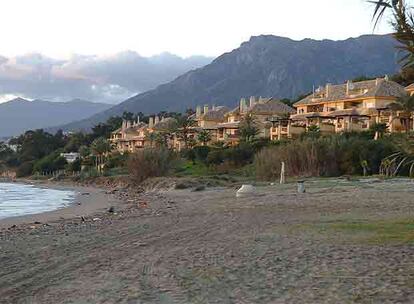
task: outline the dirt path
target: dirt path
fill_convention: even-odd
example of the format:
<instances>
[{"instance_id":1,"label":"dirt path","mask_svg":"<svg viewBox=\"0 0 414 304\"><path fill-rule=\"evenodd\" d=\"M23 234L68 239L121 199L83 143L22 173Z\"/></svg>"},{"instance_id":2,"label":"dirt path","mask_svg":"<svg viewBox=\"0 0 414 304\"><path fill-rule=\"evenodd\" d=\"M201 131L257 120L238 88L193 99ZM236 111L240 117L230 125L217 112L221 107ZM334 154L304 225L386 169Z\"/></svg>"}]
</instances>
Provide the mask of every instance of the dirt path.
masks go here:
<instances>
[{"instance_id":1,"label":"dirt path","mask_svg":"<svg viewBox=\"0 0 414 304\"><path fill-rule=\"evenodd\" d=\"M405 239L381 238L376 230L355 229L355 223L401 221L409 225L414 185L400 183L396 186L390 183L351 183L332 181L322 181L308 185L308 194L296 195L293 185L260 188L258 198L236 198L232 189L217 189L200 192L176 191L159 194L146 194L132 202L125 211L115 214L100 216L100 220L87 219L85 223L78 220L59 222L29 230L3 232L0 244L0 303L396 303L414 303L414 234L407 234Z\"/></svg>"}]
</instances>

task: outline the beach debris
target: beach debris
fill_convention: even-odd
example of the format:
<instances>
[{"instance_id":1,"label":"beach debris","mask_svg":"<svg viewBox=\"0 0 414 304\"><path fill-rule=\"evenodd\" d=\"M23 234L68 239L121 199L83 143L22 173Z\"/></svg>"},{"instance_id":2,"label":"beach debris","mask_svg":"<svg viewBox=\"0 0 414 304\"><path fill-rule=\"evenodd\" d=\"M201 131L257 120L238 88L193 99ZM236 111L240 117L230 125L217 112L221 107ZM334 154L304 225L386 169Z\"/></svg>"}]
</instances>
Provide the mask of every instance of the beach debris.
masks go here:
<instances>
[{"instance_id":1,"label":"beach debris","mask_svg":"<svg viewBox=\"0 0 414 304\"><path fill-rule=\"evenodd\" d=\"M242 187L237 191L236 196L237 197L252 195L256 194L255 193L255 189L253 185L245 184L247 185L242 185Z\"/></svg>"},{"instance_id":2,"label":"beach debris","mask_svg":"<svg viewBox=\"0 0 414 304\"><path fill-rule=\"evenodd\" d=\"M81 205L81 202L78 202L77 205Z\"/></svg>"},{"instance_id":3,"label":"beach debris","mask_svg":"<svg viewBox=\"0 0 414 304\"><path fill-rule=\"evenodd\" d=\"M86 195L84 196L89 195L91 194L88 192L83 192L85 193L81 193L81 195Z\"/></svg>"},{"instance_id":4,"label":"beach debris","mask_svg":"<svg viewBox=\"0 0 414 304\"><path fill-rule=\"evenodd\" d=\"M140 209L141 208L147 208L148 207L148 203L143 201L141 201L138 203Z\"/></svg>"},{"instance_id":5,"label":"beach debris","mask_svg":"<svg viewBox=\"0 0 414 304\"><path fill-rule=\"evenodd\" d=\"M84 216L81 216L81 221L83 222L87 221L86 220Z\"/></svg>"},{"instance_id":6,"label":"beach debris","mask_svg":"<svg viewBox=\"0 0 414 304\"><path fill-rule=\"evenodd\" d=\"M93 221L101 221L101 219L99 218L93 218Z\"/></svg>"},{"instance_id":7,"label":"beach debris","mask_svg":"<svg viewBox=\"0 0 414 304\"><path fill-rule=\"evenodd\" d=\"M38 225L41 224L43 224L39 221L35 221L34 224Z\"/></svg>"},{"instance_id":8,"label":"beach debris","mask_svg":"<svg viewBox=\"0 0 414 304\"><path fill-rule=\"evenodd\" d=\"M297 192L300 193L305 193L306 191L305 186L305 182L304 180L300 180L298 181L297 182Z\"/></svg>"},{"instance_id":9,"label":"beach debris","mask_svg":"<svg viewBox=\"0 0 414 304\"><path fill-rule=\"evenodd\" d=\"M13 224L15 225L13 225L8 228L9 230L12 229L17 228L17 225Z\"/></svg>"},{"instance_id":10,"label":"beach debris","mask_svg":"<svg viewBox=\"0 0 414 304\"><path fill-rule=\"evenodd\" d=\"M207 188L203 185L200 185L196 187L191 191L196 192L203 191Z\"/></svg>"},{"instance_id":11,"label":"beach debris","mask_svg":"<svg viewBox=\"0 0 414 304\"><path fill-rule=\"evenodd\" d=\"M109 213L114 213L115 211L115 209L112 205L108 210Z\"/></svg>"},{"instance_id":12,"label":"beach debris","mask_svg":"<svg viewBox=\"0 0 414 304\"><path fill-rule=\"evenodd\" d=\"M147 246L147 243L141 242L138 241L138 242L133 243L133 244L141 247L142 246Z\"/></svg>"},{"instance_id":13,"label":"beach debris","mask_svg":"<svg viewBox=\"0 0 414 304\"><path fill-rule=\"evenodd\" d=\"M120 190L117 189L112 189L110 190L105 192L105 194L114 194Z\"/></svg>"}]
</instances>

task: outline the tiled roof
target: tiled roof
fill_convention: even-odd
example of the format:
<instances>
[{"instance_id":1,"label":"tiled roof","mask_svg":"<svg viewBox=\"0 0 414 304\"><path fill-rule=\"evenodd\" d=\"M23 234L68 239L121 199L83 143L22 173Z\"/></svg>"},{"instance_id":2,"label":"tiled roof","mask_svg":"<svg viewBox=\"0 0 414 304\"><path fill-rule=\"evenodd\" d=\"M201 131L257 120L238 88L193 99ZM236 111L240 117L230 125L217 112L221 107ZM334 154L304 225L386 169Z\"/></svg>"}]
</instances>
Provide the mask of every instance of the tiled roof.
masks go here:
<instances>
[{"instance_id":1,"label":"tiled roof","mask_svg":"<svg viewBox=\"0 0 414 304\"><path fill-rule=\"evenodd\" d=\"M171 117L167 118L164 118L166 119L162 120L156 124L155 124L153 128L156 130L167 130L172 128L177 124L177 120Z\"/></svg>"},{"instance_id":2,"label":"tiled roof","mask_svg":"<svg viewBox=\"0 0 414 304\"><path fill-rule=\"evenodd\" d=\"M412 84L411 84L404 89L408 90L414 90L414 83Z\"/></svg>"},{"instance_id":3,"label":"tiled roof","mask_svg":"<svg viewBox=\"0 0 414 304\"><path fill-rule=\"evenodd\" d=\"M224 106L218 106L214 109L209 110L206 114L203 114L200 118L200 119L205 120L224 120L224 115L231 110L228 108Z\"/></svg>"},{"instance_id":4,"label":"tiled roof","mask_svg":"<svg viewBox=\"0 0 414 304\"><path fill-rule=\"evenodd\" d=\"M273 114L296 113L296 111L291 107L285 104L278 100L271 98L265 98L255 103L252 107L248 106L247 107L246 112L250 112L254 114ZM237 107L228 113L231 114L238 114L241 108Z\"/></svg>"},{"instance_id":5,"label":"tiled roof","mask_svg":"<svg viewBox=\"0 0 414 304\"><path fill-rule=\"evenodd\" d=\"M265 114L272 113L270 114L277 113L295 113L296 111L291 107L285 104L278 100L273 99L269 99L263 102L259 102L254 104L253 107L249 108L249 111L253 113L254 114Z\"/></svg>"},{"instance_id":6,"label":"tiled roof","mask_svg":"<svg viewBox=\"0 0 414 304\"><path fill-rule=\"evenodd\" d=\"M373 97L400 97L406 95L406 92L404 87L393 81L382 79L371 80L352 83L352 88L348 95L347 92L347 84L333 85L330 86L328 97L326 97L326 87L321 88L320 92L316 92L295 103L294 106L305 105L318 104L329 101L344 100L349 99Z\"/></svg>"},{"instance_id":7,"label":"tiled roof","mask_svg":"<svg viewBox=\"0 0 414 304\"><path fill-rule=\"evenodd\" d=\"M148 126L144 123L140 122L139 124L129 128L125 130L125 133L129 134L133 133L137 133L140 129L147 127Z\"/></svg>"}]
</instances>

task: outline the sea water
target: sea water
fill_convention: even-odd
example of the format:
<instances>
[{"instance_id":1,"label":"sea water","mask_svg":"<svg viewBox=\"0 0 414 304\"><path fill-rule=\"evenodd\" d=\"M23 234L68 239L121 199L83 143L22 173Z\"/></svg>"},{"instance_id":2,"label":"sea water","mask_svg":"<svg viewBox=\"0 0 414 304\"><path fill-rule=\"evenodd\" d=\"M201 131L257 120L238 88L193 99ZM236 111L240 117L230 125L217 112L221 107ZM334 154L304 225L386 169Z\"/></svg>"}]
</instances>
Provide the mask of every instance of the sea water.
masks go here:
<instances>
[{"instance_id":1,"label":"sea water","mask_svg":"<svg viewBox=\"0 0 414 304\"><path fill-rule=\"evenodd\" d=\"M76 194L74 191L66 190L61 190L45 188L25 184L9 183L0 183L0 219L17 216L41 213L66 207L72 203Z\"/></svg>"}]
</instances>

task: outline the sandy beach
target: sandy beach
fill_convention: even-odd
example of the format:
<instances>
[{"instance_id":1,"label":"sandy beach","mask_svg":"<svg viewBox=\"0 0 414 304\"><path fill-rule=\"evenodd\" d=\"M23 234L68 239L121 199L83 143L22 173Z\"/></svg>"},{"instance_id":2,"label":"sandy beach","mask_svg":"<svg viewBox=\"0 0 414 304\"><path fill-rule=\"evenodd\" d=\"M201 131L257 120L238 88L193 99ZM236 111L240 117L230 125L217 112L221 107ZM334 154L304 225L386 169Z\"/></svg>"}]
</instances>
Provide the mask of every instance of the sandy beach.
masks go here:
<instances>
[{"instance_id":1,"label":"sandy beach","mask_svg":"<svg viewBox=\"0 0 414 304\"><path fill-rule=\"evenodd\" d=\"M235 197L235 188L211 188L196 193L190 189L147 192L139 194L123 193L124 208L115 213L99 212L82 220L76 217L48 222L48 225L26 225L1 230L0 253L0 303L32 303L36 304L81 303L408 303L414 303L413 279L414 275L414 241L412 207L413 184L407 181L387 182L378 181L366 182L325 179L307 183L307 194L297 194L295 184L259 187L255 197ZM79 215L81 209L75 209L71 215ZM99 198L103 192L97 191L95 198Z\"/></svg>"}]
</instances>

